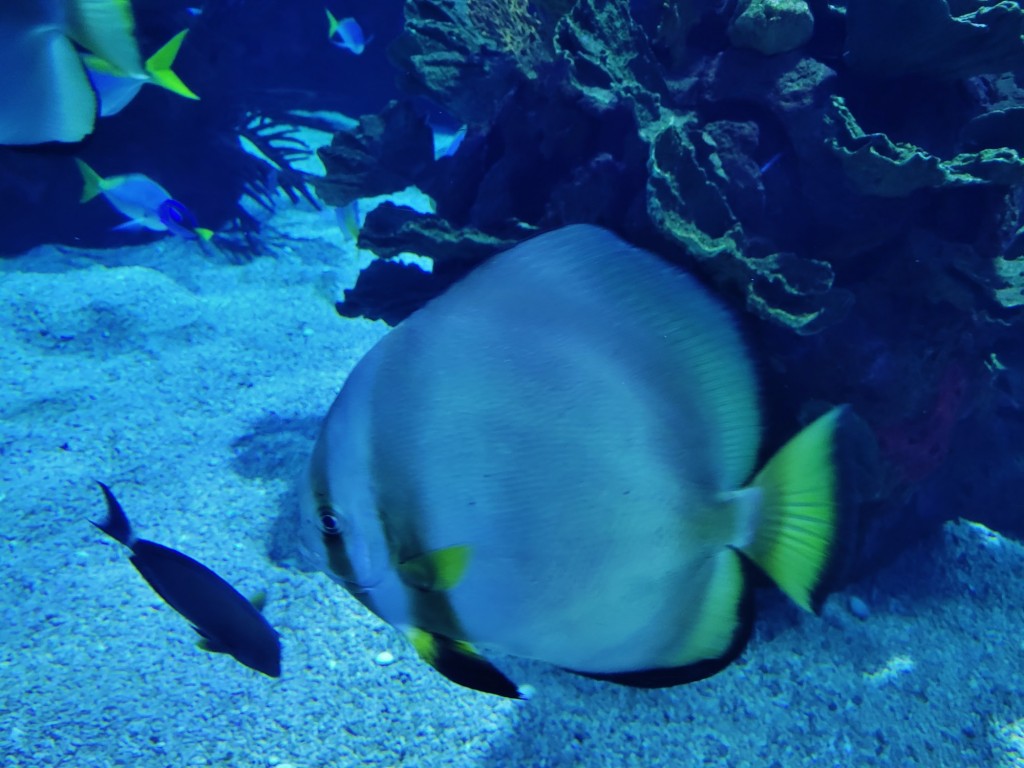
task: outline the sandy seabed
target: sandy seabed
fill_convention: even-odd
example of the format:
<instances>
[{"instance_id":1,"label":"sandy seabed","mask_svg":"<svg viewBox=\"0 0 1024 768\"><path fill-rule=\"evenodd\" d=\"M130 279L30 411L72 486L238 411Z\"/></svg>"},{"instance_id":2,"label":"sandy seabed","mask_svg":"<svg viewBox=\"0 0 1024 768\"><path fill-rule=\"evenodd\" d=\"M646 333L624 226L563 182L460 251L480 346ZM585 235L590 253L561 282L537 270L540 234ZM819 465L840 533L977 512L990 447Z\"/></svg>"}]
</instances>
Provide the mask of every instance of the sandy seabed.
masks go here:
<instances>
[{"instance_id":1,"label":"sandy seabed","mask_svg":"<svg viewBox=\"0 0 1024 768\"><path fill-rule=\"evenodd\" d=\"M953 523L882 573L830 599L820 617L805 615L768 592L753 641L738 662L711 680L673 689L646 692L600 683L525 661L499 660L512 678L537 690L527 703L503 700L456 687L422 664L404 641L323 576L296 568L289 531L296 484L321 419L355 361L388 330L380 323L339 318L331 303L356 277L360 256L342 242L333 218L291 209L267 225L267 255L241 265L171 236L148 246L99 251L46 247L0 263L0 609L0 767L9 768L121 766L148 767L495 766L1024 766L1024 548L971 523ZM213 568L245 593L268 591L267 617L282 634L284 674L273 681L222 656L198 651L192 631L134 572L123 550L87 523L104 513L96 479L111 483L140 535L183 551ZM852 597L868 606L866 619L849 610ZM382 650L394 654L393 664L376 662Z\"/></svg>"}]
</instances>

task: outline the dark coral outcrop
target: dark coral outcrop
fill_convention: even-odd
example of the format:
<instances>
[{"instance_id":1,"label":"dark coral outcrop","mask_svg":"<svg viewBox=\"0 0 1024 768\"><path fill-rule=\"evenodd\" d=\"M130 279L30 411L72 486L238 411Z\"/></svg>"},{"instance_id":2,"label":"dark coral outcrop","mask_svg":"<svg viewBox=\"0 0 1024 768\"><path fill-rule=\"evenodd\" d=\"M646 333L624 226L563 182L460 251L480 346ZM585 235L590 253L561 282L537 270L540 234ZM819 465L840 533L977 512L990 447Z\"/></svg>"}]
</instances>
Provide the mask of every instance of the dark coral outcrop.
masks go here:
<instances>
[{"instance_id":1,"label":"dark coral outcrop","mask_svg":"<svg viewBox=\"0 0 1024 768\"><path fill-rule=\"evenodd\" d=\"M381 266L372 266L340 305L343 311L396 321L490 255L532 234L576 222L597 223L697 273L746 316L747 333L763 364L769 448L829 403L851 402L870 427L883 457L878 498L865 500L861 534L867 551L882 558L942 519L965 514L1023 533L1024 525L992 512L991 500L1024 479L1024 467L990 472L987 486L948 470L959 465L977 471L984 434L996 430L990 445L1006 446L1008 432L1024 439L1024 406L1015 369L1024 295L1024 160L1024 95L1016 70L1023 65L1021 6L1014 2L968 4L943 0L810 0L673 3L597 0L558 1L406 0L406 30L390 52L407 99L361 120L357 131L339 135L322 156L329 172L319 191L331 205L416 186L435 200L434 212L422 214L387 203L369 213L358 242L384 260L409 250L431 258L434 272L416 274L410 294L391 289ZM466 138L455 154L433 159L429 124L436 109L467 126ZM957 505L935 505L941 487ZM389 274L415 269L389 261Z\"/></svg>"}]
</instances>

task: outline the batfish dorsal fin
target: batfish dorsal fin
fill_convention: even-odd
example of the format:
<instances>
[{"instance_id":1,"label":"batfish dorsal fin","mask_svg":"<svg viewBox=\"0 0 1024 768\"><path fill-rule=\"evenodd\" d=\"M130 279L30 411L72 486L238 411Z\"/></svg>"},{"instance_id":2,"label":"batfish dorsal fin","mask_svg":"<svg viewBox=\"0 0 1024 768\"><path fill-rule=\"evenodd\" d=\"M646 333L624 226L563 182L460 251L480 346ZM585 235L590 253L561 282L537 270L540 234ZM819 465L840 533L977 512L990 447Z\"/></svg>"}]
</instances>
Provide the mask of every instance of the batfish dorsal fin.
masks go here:
<instances>
[{"instance_id":1,"label":"batfish dorsal fin","mask_svg":"<svg viewBox=\"0 0 1024 768\"><path fill-rule=\"evenodd\" d=\"M456 684L486 693L514 699L524 698L518 687L506 676L488 661L469 643L455 640L414 627L408 627L405 634L422 660Z\"/></svg>"},{"instance_id":2,"label":"batfish dorsal fin","mask_svg":"<svg viewBox=\"0 0 1024 768\"><path fill-rule=\"evenodd\" d=\"M449 547L431 551L408 559L398 565L397 569L403 582L409 586L426 591L448 591L460 582L468 565L471 549L468 545L456 545Z\"/></svg>"}]
</instances>

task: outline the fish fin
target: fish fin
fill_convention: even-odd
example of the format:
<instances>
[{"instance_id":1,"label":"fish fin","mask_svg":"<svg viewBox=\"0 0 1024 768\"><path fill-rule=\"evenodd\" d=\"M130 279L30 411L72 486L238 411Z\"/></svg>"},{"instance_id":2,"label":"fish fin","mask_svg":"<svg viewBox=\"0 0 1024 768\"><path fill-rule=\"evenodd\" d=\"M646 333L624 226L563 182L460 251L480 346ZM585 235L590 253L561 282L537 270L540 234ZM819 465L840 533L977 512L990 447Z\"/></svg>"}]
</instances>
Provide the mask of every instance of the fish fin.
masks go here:
<instances>
[{"instance_id":1,"label":"fish fin","mask_svg":"<svg viewBox=\"0 0 1024 768\"><path fill-rule=\"evenodd\" d=\"M360 231L360 221L359 200L357 199L345 205L336 209L336 217L343 234L349 240L354 243L358 242Z\"/></svg>"},{"instance_id":2,"label":"fish fin","mask_svg":"<svg viewBox=\"0 0 1024 768\"><path fill-rule=\"evenodd\" d=\"M208 242L213 238L216 233L212 230L207 228L200 227L196 227L193 231L199 238L207 242Z\"/></svg>"},{"instance_id":3,"label":"fish fin","mask_svg":"<svg viewBox=\"0 0 1024 768\"><path fill-rule=\"evenodd\" d=\"M149 58L145 64L145 69L153 83L183 97L195 100L200 99L172 70L172 66L188 30L183 30L176 35Z\"/></svg>"},{"instance_id":4,"label":"fish fin","mask_svg":"<svg viewBox=\"0 0 1024 768\"><path fill-rule=\"evenodd\" d=\"M837 456L837 432L848 408L838 407L823 415L806 427L781 448L756 475L751 485L762 493L762 511L752 541L741 548L791 599L804 609L816 612L824 595L823 586L837 547L840 528L849 517L846 505L840 502L840 481Z\"/></svg>"},{"instance_id":5,"label":"fish fin","mask_svg":"<svg viewBox=\"0 0 1024 768\"><path fill-rule=\"evenodd\" d=\"M267 599L266 591L262 590L252 596L249 601L258 612L262 613L266 605Z\"/></svg>"},{"instance_id":6,"label":"fish fin","mask_svg":"<svg viewBox=\"0 0 1024 768\"><path fill-rule=\"evenodd\" d=\"M742 652L749 640L754 622L754 608L749 576L750 564L734 550L726 549L713 559L713 570L703 602L695 618L695 623L685 645L679 652L679 658L686 661L676 666L638 670L618 673L592 673L575 670L570 671L588 677L638 688L662 688L694 682L715 675L733 662Z\"/></svg>"},{"instance_id":7,"label":"fish fin","mask_svg":"<svg viewBox=\"0 0 1024 768\"><path fill-rule=\"evenodd\" d=\"M337 31L339 26L339 20L333 15L329 9L325 8L326 13L329 25L328 39L333 37Z\"/></svg>"},{"instance_id":8,"label":"fish fin","mask_svg":"<svg viewBox=\"0 0 1024 768\"><path fill-rule=\"evenodd\" d=\"M87 69L99 73L115 76L124 77L124 73L114 65L94 54L82 54L81 59Z\"/></svg>"},{"instance_id":9,"label":"fish fin","mask_svg":"<svg viewBox=\"0 0 1024 768\"><path fill-rule=\"evenodd\" d=\"M139 231L145 229L150 229L146 225L139 221L133 220L128 220L112 228L112 231Z\"/></svg>"},{"instance_id":10,"label":"fish fin","mask_svg":"<svg viewBox=\"0 0 1024 768\"><path fill-rule=\"evenodd\" d=\"M90 166L76 157L75 161L83 178L84 184L80 202L85 203L99 195L105 190L105 180L94 171Z\"/></svg>"},{"instance_id":11,"label":"fish fin","mask_svg":"<svg viewBox=\"0 0 1024 768\"><path fill-rule=\"evenodd\" d=\"M515 684L481 655L468 642L455 640L414 627L409 627L404 632L421 659L451 681L459 685L479 691L508 698L520 699L525 697Z\"/></svg>"},{"instance_id":12,"label":"fish fin","mask_svg":"<svg viewBox=\"0 0 1024 768\"><path fill-rule=\"evenodd\" d=\"M138 76L143 74L140 52L134 35L135 25L130 0L70 0L67 11L70 37L75 41L128 76Z\"/></svg>"},{"instance_id":13,"label":"fish fin","mask_svg":"<svg viewBox=\"0 0 1024 768\"><path fill-rule=\"evenodd\" d=\"M228 653L227 649L221 644L216 641L196 625L191 625L193 630L200 636L196 643L196 647L205 652L214 653Z\"/></svg>"},{"instance_id":14,"label":"fish fin","mask_svg":"<svg viewBox=\"0 0 1024 768\"><path fill-rule=\"evenodd\" d=\"M468 545L457 545L428 552L406 560L397 566L398 573L404 583L418 589L430 591L447 591L457 585L462 578L469 561L471 549Z\"/></svg>"},{"instance_id":15,"label":"fish fin","mask_svg":"<svg viewBox=\"0 0 1024 768\"><path fill-rule=\"evenodd\" d=\"M102 522L89 521L96 527L125 546L131 547L134 541L134 537L129 520L121 505L107 485L101 482L97 481L104 495L107 508L107 515Z\"/></svg>"},{"instance_id":16,"label":"fish fin","mask_svg":"<svg viewBox=\"0 0 1024 768\"><path fill-rule=\"evenodd\" d=\"M727 547L708 561L709 575L702 602L687 619L690 629L684 646L677 651L680 665L721 663L704 676L712 674L731 662L741 651L749 637L752 621L752 611L748 585L748 576L743 559L737 551Z\"/></svg>"},{"instance_id":17,"label":"fish fin","mask_svg":"<svg viewBox=\"0 0 1024 768\"><path fill-rule=\"evenodd\" d=\"M0 145L29 145L52 141L78 142L93 131L97 108L96 97L74 45L57 30L17 30L1 29L0 36L0 70L8 73L0 106Z\"/></svg>"}]
</instances>

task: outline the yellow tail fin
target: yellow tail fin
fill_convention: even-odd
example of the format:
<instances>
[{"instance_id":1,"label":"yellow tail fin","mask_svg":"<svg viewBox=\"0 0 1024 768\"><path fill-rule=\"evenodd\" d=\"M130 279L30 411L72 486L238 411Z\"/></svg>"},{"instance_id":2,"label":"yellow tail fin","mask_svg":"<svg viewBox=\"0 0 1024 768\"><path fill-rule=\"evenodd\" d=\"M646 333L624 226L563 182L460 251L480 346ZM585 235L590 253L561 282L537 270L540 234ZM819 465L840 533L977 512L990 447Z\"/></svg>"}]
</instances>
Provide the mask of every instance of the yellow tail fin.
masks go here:
<instances>
[{"instance_id":1,"label":"yellow tail fin","mask_svg":"<svg viewBox=\"0 0 1024 768\"><path fill-rule=\"evenodd\" d=\"M752 485L762 492L762 514L754 539L743 551L795 602L806 610L816 610L820 601L820 589L831 559L835 553L842 511L839 503L836 449L836 433L841 418L848 409L840 407L828 412L806 427L779 450L755 477Z\"/></svg>"},{"instance_id":2,"label":"yellow tail fin","mask_svg":"<svg viewBox=\"0 0 1024 768\"><path fill-rule=\"evenodd\" d=\"M325 8L325 10L328 20L329 26L328 39L332 38L337 31L339 24L338 19L333 15L329 9Z\"/></svg>"},{"instance_id":3,"label":"yellow tail fin","mask_svg":"<svg viewBox=\"0 0 1024 768\"><path fill-rule=\"evenodd\" d=\"M145 69L153 83L186 98L197 100L200 98L172 71L173 64L188 30L183 30L176 35L149 58L145 64Z\"/></svg>"},{"instance_id":4,"label":"yellow tail fin","mask_svg":"<svg viewBox=\"0 0 1024 768\"><path fill-rule=\"evenodd\" d=\"M80 202L85 203L104 192L104 179L97 174L94 170L83 161L76 158L76 162L83 178L84 184Z\"/></svg>"}]
</instances>

